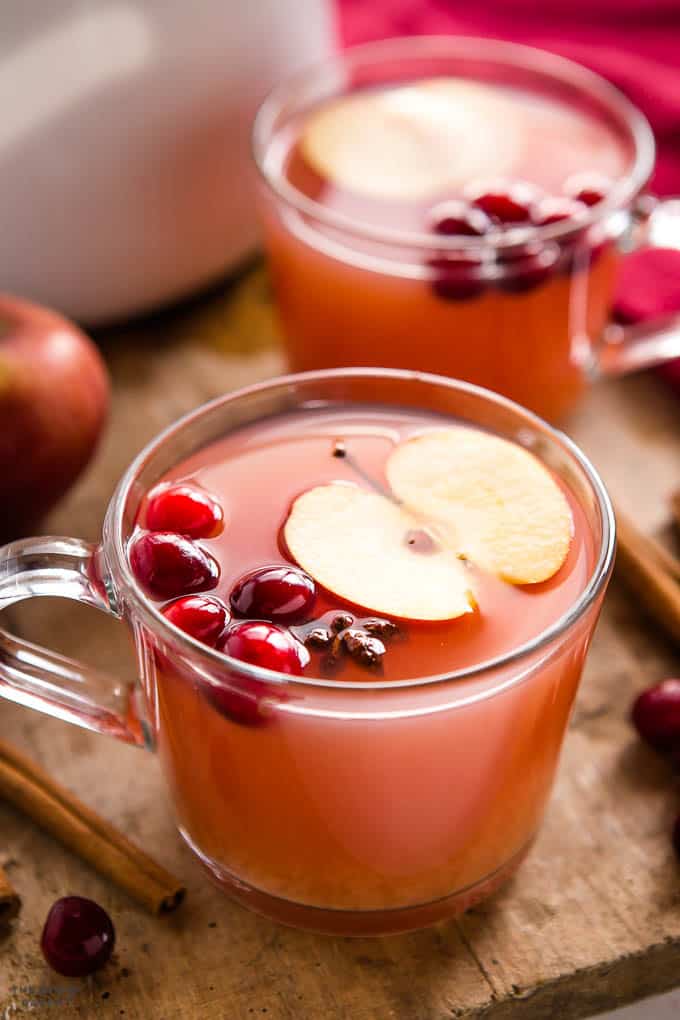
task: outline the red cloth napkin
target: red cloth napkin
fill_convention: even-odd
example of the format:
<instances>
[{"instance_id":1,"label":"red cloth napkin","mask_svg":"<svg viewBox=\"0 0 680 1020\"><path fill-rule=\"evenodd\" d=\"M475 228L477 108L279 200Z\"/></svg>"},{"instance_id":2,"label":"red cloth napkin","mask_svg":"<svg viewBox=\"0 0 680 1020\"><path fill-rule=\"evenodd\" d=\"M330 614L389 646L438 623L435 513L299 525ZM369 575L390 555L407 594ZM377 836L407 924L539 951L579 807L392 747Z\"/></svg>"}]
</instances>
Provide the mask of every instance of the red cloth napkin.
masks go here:
<instances>
[{"instance_id":1,"label":"red cloth napkin","mask_svg":"<svg viewBox=\"0 0 680 1020\"><path fill-rule=\"evenodd\" d=\"M380 38L414 34L458 34L500 38L532 45L566 56L596 71L618 86L645 113L653 128L658 147L657 164L650 188L658 195L680 194L680 0L531 0L339 0L341 36L347 45ZM634 321L680 309L680 255L657 251L636 253L625 268L617 301L623 318ZM680 382L680 360L666 376Z\"/></svg>"}]
</instances>

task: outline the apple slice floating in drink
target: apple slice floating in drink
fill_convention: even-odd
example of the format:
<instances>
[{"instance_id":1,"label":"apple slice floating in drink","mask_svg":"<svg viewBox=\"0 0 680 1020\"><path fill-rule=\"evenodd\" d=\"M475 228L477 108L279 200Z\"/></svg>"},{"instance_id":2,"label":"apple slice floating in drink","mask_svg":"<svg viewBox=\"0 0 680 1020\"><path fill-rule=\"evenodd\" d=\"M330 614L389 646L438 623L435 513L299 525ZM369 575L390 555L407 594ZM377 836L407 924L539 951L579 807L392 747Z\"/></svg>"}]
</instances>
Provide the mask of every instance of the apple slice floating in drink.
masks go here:
<instances>
[{"instance_id":1,"label":"apple slice floating in drink","mask_svg":"<svg viewBox=\"0 0 680 1020\"><path fill-rule=\"evenodd\" d=\"M301 141L301 151L306 161L320 176L349 191L384 199L418 199L443 194L487 173L492 164L498 173L509 171L516 161L521 138L517 108L495 90L483 84L452 78L442 78L422 81L396 88L362 91L327 104L307 117ZM487 122L492 118L504 117L504 131L493 136L479 129L479 124Z\"/></svg>"},{"instance_id":2,"label":"apple slice floating in drink","mask_svg":"<svg viewBox=\"0 0 680 1020\"><path fill-rule=\"evenodd\" d=\"M384 496L349 483L337 482L312 488L296 499L284 529L284 537L291 555L317 582L339 597L385 616L428 621L452 619L472 611L475 605L466 569L453 550L434 544L427 552L416 551L408 537L422 531L422 521Z\"/></svg>"},{"instance_id":3,"label":"apple slice floating in drink","mask_svg":"<svg viewBox=\"0 0 680 1020\"><path fill-rule=\"evenodd\" d=\"M469 571L461 560L466 559L507 582L522 585L542 582L555 575L567 557L574 526L567 499L546 468L528 451L514 443L472 428L458 426L419 435L398 445L387 460L386 473L394 498L343 481L317 486L295 499L283 533L291 555L316 581L337 596L381 614L411 620L438 621L455 619L477 608ZM416 535L431 537L431 543L414 541Z\"/></svg>"},{"instance_id":4,"label":"apple slice floating in drink","mask_svg":"<svg viewBox=\"0 0 680 1020\"><path fill-rule=\"evenodd\" d=\"M397 446L387 461L386 474L394 495L404 506L437 524L458 551L480 567L512 584L528 584L542 582L553 576L566 560L573 532L573 521L566 497L547 469L528 451L517 444L474 428L460 426L424 433Z\"/></svg>"}]
</instances>

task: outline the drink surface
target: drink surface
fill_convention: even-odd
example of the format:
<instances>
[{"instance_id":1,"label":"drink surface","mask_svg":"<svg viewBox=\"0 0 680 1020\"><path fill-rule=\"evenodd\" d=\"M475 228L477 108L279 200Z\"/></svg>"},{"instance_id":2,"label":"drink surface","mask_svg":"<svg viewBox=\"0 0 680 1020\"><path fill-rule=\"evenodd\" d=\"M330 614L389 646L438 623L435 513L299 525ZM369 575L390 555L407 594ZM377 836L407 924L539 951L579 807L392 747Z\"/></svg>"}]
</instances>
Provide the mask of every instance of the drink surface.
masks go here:
<instances>
[{"instance_id":1,"label":"drink surface","mask_svg":"<svg viewBox=\"0 0 680 1020\"><path fill-rule=\"evenodd\" d=\"M453 78L436 78L417 83L355 92L320 104L289 123L270 147L267 169L272 176L284 176L298 191L355 222L409 232L427 231L429 210L440 202L465 196L466 190L491 181L522 181L535 187L540 194L561 196L572 177L585 172L613 181L623 176L632 157L624 142L610 125L593 113L523 89ZM305 137L319 112L333 114L319 133L322 167L310 159ZM330 171L334 163L338 178Z\"/></svg>"},{"instance_id":2,"label":"drink surface","mask_svg":"<svg viewBox=\"0 0 680 1020\"><path fill-rule=\"evenodd\" d=\"M283 530L295 499L312 488L339 481L368 490L390 491L385 469L388 456L407 439L454 423L449 419L408 410L368 407L315 409L276 416L235 431L174 467L163 481L188 484L211 494L224 510L224 530L216 537L202 540L201 546L219 563L219 580L210 593L229 603L229 597L242 575L269 565L295 562L286 547ZM595 559L592 542L580 503L563 485L573 520L573 534L565 561L555 575L538 584L511 584L469 562L462 568L468 572L478 605L474 612L442 622L395 619L399 631L388 643L379 665L370 669L346 655L330 666L327 653L310 646L311 660L304 670L303 676L352 681L401 680L465 669L509 652L538 635L566 612L585 588ZM345 611L354 616L354 626L361 627L365 618L388 615L347 601L317 585L316 603L303 623L329 621L329 614ZM333 525L328 523L327 543L334 543ZM337 457L338 442L347 456ZM143 520L147 509L142 504L139 520ZM304 628L291 627L299 637Z\"/></svg>"},{"instance_id":3,"label":"drink surface","mask_svg":"<svg viewBox=\"0 0 680 1020\"><path fill-rule=\"evenodd\" d=\"M447 375L490 388L552 420L559 420L577 401L588 384L610 309L627 217L603 215L583 226L607 198L615 206L635 156L630 137L581 96L566 90L540 93L505 85L448 77L351 90L290 115L269 141L263 164L267 178L289 188L262 192L262 214L270 269L291 371L359 365L402 368ZM314 201L310 210L295 205L300 195ZM340 222L328 223L323 214L340 216Z\"/></svg>"}]
</instances>

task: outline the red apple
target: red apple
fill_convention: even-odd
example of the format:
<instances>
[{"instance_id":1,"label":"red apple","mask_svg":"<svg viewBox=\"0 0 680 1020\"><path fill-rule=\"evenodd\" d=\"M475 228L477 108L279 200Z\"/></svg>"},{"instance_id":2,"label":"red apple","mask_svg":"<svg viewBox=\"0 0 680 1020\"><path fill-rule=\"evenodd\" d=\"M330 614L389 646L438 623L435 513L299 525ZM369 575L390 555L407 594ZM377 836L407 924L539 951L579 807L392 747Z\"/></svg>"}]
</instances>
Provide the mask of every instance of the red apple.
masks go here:
<instances>
[{"instance_id":1,"label":"red apple","mask_svg":"<svg viewBox=\"0 0 680 1020\"><path fill-rule=\"evenodd\" d=\"M106 418L109 390L107 371L97 348L75 325L53 312L12 296L0 294L0 543L28 534L66 491L90 459Z\"/></svg>"}]
</instances>

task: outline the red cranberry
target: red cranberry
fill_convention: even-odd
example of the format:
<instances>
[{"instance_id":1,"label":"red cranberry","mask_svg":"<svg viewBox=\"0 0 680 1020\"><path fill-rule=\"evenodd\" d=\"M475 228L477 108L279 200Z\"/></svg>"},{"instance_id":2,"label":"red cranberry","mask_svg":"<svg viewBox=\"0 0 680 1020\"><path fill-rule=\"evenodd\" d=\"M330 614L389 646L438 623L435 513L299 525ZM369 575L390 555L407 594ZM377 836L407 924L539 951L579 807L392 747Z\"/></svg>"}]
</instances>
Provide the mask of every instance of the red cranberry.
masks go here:
<instances>
[{"instance_id":1,"label":"red cranberry","mask_svg":"<svg viewBox=\"0 0 680 1020\"><path fill-rule=\"evenodd\" d=\"M667 679L641 693L634 702L632 713L632 721L641 737L659 751L671 750L676 747L680 747L680 679Z\"/></svg>"},{"instance_id":2,"label":"red cranberry","mask_svg":"<svg viewBox=\"0 0 680 1020\"><path fill-rule=\"evenodd\" d=\"M283 694L275 691L272 685L246 678L239 678L237 686L231 686L212 684L203 686L204 693L213 707L222 715L239 725L253 727L262 726L271 721L272 715L271 702L284 700Z\"/></svg>"},{"instance_id":3,"label":"red cranberry","mask_svg":"<svg viewBox=\"0 0 680 1020\"><path fill-rule=\"evenodd\" d=\"M274 565L255 570L242 577L236 584L230 595L231 608L242 616L288 623L301 620L308 617L315 600L316 594L315 584L311 577L298 568L285 565Z\"/></svg>"},{"instance_id":4,"label":"red cranberry","mask_svg":"<svg viewBox=\"0 0 680 1020\"><path fill-rule=\"evenodd\" d=\"M486 289L486 283L480 274L481 262L477 259L453 255L433 257L427 261L427 267L433 271L431 286L436 296L443 300L449 301L458 300L466 300L480 295Z\"/></svg>"},{"instance_id":5,"label":"red cranberry","mask_svg":"<svg viewBox=\"0 0 680 1020\"><path fill-rule=\"evenodd\" d=\"M433 208L430 213L430 225L432 230L441 235L470 236L482 236L488 232L492 225L489 218L482 209L472 206L465 202L456 200L441 203Z\"/></svg>"},{"instance_id":6,"label":"red cranberry","mask_svg":"<svg viewBox=\"0 0 680 1020\"><path fill-rule=\"evenodd\" d=\"M558 250L554 245L541 245L519 251L516 255L509 254L498 258L505 273L497 281L499 288L509 293L521 293L533 289L548 279L552 272L557 258Z\"/></svg>"},{"instance_id":7,"label":"red cranberry","mask_svg":"<svg viewBox=\"0 0 680 1020\"><path fill-rule=\"evenodd\" d=\"M150 494L146 514L146 527L152 531L173 531L192 538L209 538L219 534L223 526L223 512L221 506L206 492L188 485L161 486Z\"/></svg>"},{"instance_id":8,"label":"red cranberry","mask_svg":"<svg viewBox=\"0 0 680 1020\"><path fill-rule=\"evenodd\" d=\"M572 176L565 182L564 189L565 193L588 207L592 207L604 199L611 189L612 183L610 179L604 175L597 173L585 173Z\"/></svg>"},{"instance_id":9,"label":"red cranberry","mask_svg":"<svg viewBox=\"0 0 680 1020\"><path fill-rule=\"evenodd\" d=\"M115 931L109 915L95 901L75 896L70 896L58 900L50 909L42 932L41 947L47 963L59 974L70 977L83 977L99 969L109 960L115 944Z\"/></svg>"},{"instance_id":10,"label":"red cranberry","mask_svg":"<svg viewBox=\"0 0 680 1020\"><path fill-rule=\"evenodd\" d=\"M585 204L574 199L563 197L551 197L542 199L532 207L531 214L532 223L537 226L544 226L569 220L578 220L587 212Z\"/></svg>"},{"instance_id":11,"label":"red cranberry","mask_svg":"<svg viewBox=\"0 0 680 1020\"><path fill-rule=\"evenodd\" d=\"M479 192L472 199L472 205L481 210L489 217L500 224L516 224L529 222L531 217L531 208L536 199L535 190L523 182L498 182Z\"/></svg>"},{"instance_id":12,"label":"red cranberry","mask_svg":"<svg viewBox=\"0 0 680 1020\"><path fill-rule=\"evenodd\" d=\"M245 621L231 626L219 643L220 649L235 658L259 667L293 675L300 675L309 661L309 654L306 648L289 632L271 623L259 621Z\"/></svg>"},{"instance_id":13,"label":"red cranberry","mask_svg":"<svg viewBox=\"0 0 680 1020\"><path fill-rule=\"evenodd\" d=\"M288 632L273 624L259 621L248 621L232 625L220 641L218 646L229 655L260 667L274 670L291 675L300 675L310 658L308 650ZM244 726L259 726L271 721L271 702L285 700L285 695L269 684L246 677L241 677L232 685L204 684L204 693L214 708L230 720Z\"/></svg>"},{"instance_id":14,"label":"red cranberry","mask_svg":"<svg viewBox=\"0 0 680 1020\"><path fill-rule=\"evenodd\" d=\"M129 552L131 566L136 578L149 594L158 598L169 598L212 588L216 585L219 575L219 567L215 560L188 538L169 532L142 533L133 541Z\"/></svg>"},{"instance_id":15,"label":"red cranberry","mask_svg":"<svg viewBox=\"0 0 680 1020\"><path fill-rule=\"evenodd\" d=\"M228 612L223 603L215 597L199 595L190 595L178 599L163 608L163 615L176 626L198 640L210 646L215 647L228 621Z\"/></svg>"}]
</instances>

